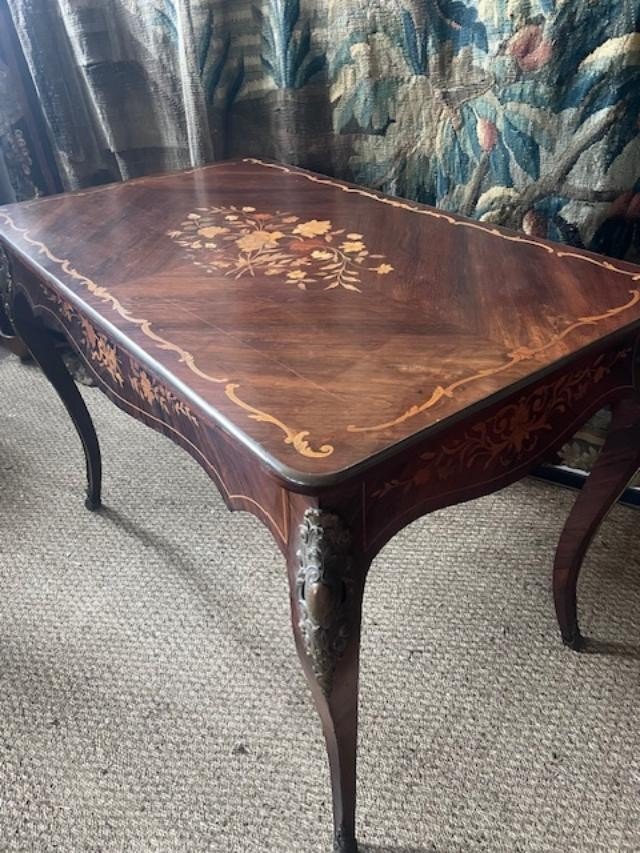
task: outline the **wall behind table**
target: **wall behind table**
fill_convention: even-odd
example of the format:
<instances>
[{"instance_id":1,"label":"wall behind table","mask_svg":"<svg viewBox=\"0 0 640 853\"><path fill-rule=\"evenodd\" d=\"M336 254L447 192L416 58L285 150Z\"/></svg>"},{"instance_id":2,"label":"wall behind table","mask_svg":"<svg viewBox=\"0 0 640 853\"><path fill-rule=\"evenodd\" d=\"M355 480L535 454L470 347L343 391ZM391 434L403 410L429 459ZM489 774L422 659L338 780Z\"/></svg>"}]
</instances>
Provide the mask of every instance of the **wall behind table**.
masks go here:
<instances>
[{"instance_id":1,"label":"wall behind table","mask_svg":"<svg viewBox=\"0 0 640 853\"><path fill-rule=\"evenodd\" d=\"M252 155L292 162L415 200L616 257L640 262L640 0L244 0L0 0L8 3L39 98L62 181L66 189L192 165L230 156ZM602 433L599 420L566 449L566 460L586 467ZM22 195L40 184L36 169L16 175L15 157L3 156ZM10 149L18 115L0 125L3 152Z\"/></svg>"}]
</instances>

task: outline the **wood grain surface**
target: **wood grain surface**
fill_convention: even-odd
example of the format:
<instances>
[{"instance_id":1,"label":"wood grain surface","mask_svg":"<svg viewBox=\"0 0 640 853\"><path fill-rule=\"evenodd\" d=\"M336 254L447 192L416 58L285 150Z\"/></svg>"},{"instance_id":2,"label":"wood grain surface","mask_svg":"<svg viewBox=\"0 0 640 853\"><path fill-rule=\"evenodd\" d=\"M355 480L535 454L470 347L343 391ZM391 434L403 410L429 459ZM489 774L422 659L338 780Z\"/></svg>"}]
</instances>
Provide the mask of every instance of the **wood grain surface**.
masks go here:
<instances>
[{"instance_id":1,"label":"wood grain surface","mask_svg":"<svg viewBox=\"0 0 640 853\"><path fill-rule=\"evenodd\" d=\"M632 266L526 237L280 165L251 160L222 163L201 169L130 182L0 209L0 237L24 263L52 282L67 301L94 316L96 328L136 351L178 393L183 393L205 417L252 448L273 470L297 483L328 483L395 451L399 444L419 440L436 424L462 416L469 407L506 396L516 387L609 336L631 331L640 322L640 271Z\"/></svg>"}]
</instances>

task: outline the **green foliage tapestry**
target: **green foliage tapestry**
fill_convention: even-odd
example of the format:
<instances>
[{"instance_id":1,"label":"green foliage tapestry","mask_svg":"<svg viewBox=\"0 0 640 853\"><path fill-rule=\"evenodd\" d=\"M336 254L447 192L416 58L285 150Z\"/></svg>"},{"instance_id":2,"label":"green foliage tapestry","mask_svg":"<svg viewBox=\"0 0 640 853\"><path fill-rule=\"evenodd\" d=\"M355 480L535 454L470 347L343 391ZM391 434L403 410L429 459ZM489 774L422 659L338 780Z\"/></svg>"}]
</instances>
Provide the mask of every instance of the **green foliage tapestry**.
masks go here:
<instances>
[{"instance_id":1,"label":"green foliage tapestry","mask_svg":"<svg viewBox=\"0 0 640 853\"><path fill-rule=\"evenodd\" d=\"M45 113L62 180L67 188L203 163L215 159L249 154L291 162L470 216L614 256L640 261L640 0L7 0Z\"/></svg>"},{"instance_id":2,"label":"green foliage tapestry","mask_svg":"<svg viewBox=\"0 0 640 853\"><path fill-rule=\"evenodd\" d=\"M63 179L68 187L201 163L216 158L249 154L291 161L414 199L612 255L638 258L640 207L640 2L633 0L134 0L8 0L50 127Z\"/></svg>"}]
</instances>

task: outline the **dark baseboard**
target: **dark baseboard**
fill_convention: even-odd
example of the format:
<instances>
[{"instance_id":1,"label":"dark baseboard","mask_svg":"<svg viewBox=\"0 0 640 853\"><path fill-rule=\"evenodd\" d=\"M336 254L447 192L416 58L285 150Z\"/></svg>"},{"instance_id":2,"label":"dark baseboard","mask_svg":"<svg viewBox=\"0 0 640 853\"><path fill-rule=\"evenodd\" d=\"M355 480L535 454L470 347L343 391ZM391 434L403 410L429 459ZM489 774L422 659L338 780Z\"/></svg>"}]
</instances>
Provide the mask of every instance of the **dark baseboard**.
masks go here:
<instances>
[{"instance_id":1,"label":"dark baseboard","mask_svg":"<svg viewBox=\"0 0 640 853\"><path fill-rule=\"evenodd\" d=\"M573 489L581 489L588 475L583 472L561 466L540 466L533 471L531 476L545 481L554 483L563 487ZM619 498L619 502L634 507L640 507L640 488L627 488Z\"/></svg>"}]
</instances>

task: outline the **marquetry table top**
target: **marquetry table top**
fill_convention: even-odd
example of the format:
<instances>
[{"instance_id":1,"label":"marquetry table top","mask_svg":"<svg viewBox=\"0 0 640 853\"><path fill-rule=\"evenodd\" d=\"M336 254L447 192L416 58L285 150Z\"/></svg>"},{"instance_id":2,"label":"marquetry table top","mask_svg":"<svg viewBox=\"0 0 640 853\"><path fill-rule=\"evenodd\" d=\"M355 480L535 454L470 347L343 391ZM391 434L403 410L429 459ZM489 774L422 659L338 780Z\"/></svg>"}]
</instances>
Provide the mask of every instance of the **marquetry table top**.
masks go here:
<instances>
[{"instance_id":1,"label":"marquetry table top","mask_svg":"<svg viewBox=\"0 0 640 853\"><path fill-rule=\"evenodd\" d=\"M140 359L191 402L195 410L247 444L279 475L302 482L328 481L371 461L489 399L497 400L590 345L640 324L640 269L423 206L392 198L290 167L251 159L227 162L179 173L142 179L0 209L0 236L18 257L54 286L55 295L94 319L93 341L105 368L115 376L120 368L100 339L100 331L138 353Z\"/></svg>"}]
</instances>

